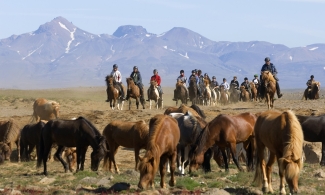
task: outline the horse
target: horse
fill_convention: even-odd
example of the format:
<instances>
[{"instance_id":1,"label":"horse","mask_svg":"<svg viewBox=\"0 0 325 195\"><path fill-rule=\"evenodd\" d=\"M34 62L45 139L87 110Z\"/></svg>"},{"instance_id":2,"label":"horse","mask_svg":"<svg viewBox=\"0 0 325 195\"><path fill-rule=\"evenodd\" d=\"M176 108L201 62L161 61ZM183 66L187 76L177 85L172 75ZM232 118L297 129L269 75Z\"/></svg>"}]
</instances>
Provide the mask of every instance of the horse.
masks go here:
<instances>
[{"instance_id":1,"label":"horse","mask_svg":"<svg viewBox=\"0 0 325 195\"><path fill-rule=\"evenodd\" d=\"M65 147L65 148L62 153L62 155L68 163L69 170L72 172L75 170L76 166L77 155L76 152L76 147ZM59 159L57 159L54 155L54 160L59 161Z\"/></svg>"},{"instance_id":2,"label":"horse","mask_svg":"<svg viewBox=\"0 0 325 195\"><path fill-rule=\"evenodd\" d=\"M176 103L176 107L178 104L178 100L182 101L181 102L181 104L187 104L187 90L182 81L180 80L178 80L176 84L175 95Z\"/></svg>"},{"instance_id":3,"label":"horse","mask_svg":"<svg viewBox=\"0 0 325 195\"><path fill-rule=\"evenodd\" d=\"M245 86L240 86L240 92L241 90L240 97L241 101L246 102L250 100L249 93L246 91Z\"/></svg>"},{"instance_id":4,"label":"horse","mask_svg":"<svg viewBox=\"0 0 325 195\"><path fill-rule=\"evenodd\" d=\"M249 154L248 170L253 170L253 159L252 157L255 150L253 136L254 138L254 131L253 133L256 117L254 114L246 112L235 116L231 116L220 114L207 124L196 141L193 145L190 152L190 172L191 172L197 169L199 164L202 164L203 160L203 153L215 144L221 149L225 165L226 172L228 169L227 157L225 152L225 148L229 146L231 154L236 165L239 170L243 170L241 166L238 162L238 155L236 152L236 144L239 143L244 142L244 144L251 144L251 150L247 151Z\"/></svg>"},{"instance_id":5,"label":"horse","mask_svg":"<svg viewBox=\"0 0 325 195\"><path fill-rule=\"evenodd\" d=\"M204 83L205 89L203 95L203 105L211 106L212 99L211 95L212 97L210 86L210 81L208 79L204 79Z\"/></svg>"},{"instance_id":6,"label":"horse","mask_svg":"<svg viewBox=\"0 0 325 195\"><path fill-rule=\"evenodd\" d=\"M321 142L322 144L322 155L320 163L321 166L325 166L325 119L325 115L315 116L308 116L296 115L301 125L303 132L305 141L314 142Z\"/></svg>"},{"instance_id":7,"label":"horse","mask_svg":"<svg viewBox=\"0 0 325 195\"><path fill-rule=\"evenodd\" d=\"M9 160L10 162L10 156L12 152L12 144L14 141L17 147L17 159L19 163L20 161L20 134L21 130L18 125L16 121L14 119L10 118L9 120L1 121L0 122L0 153L4 154L3 155L4 160Z\"/></svg>"},{"instance_id":8,"label":"horse","mask_svg":"<svg viewBox=\"0 0 325 195\"><path fill-rule=\"evenodd\" d=\"M264 97L266 97L266 101L268 106L268 109L273 109L274 101L274 95L276 91L276 79L275 81L274 77L271 72L267 71L263 71L265 72L262 72L262 83L264 83L264 86L261 87L265 87L264 92Z\"/></svg>"},{"instance_id":9,"label":"horse","mask_svg":"<svg viewBox=\"0 0 325 195\"><path fill-rule=\"evenodd\" d=\"M45 125L47 121L42 120L35 124L31 124L25 125L21 131L20 148L20 154L21 158L24 158L25 156L26 161L30 161L31 159L31 154L35 147L36 147L36 154L39 154L39 149L41 133L42 129Z\"/></svg>"},{"instance_id":10,"label":"horse","mask_svg":"<svg viewBox=\"0 0 325 195\"><path fill-rule=\"evenodd\" d=\"M258 96L258 92L256 86L254 82L250 82L249 85L250 83L251 93L252 97L251 97L253 101L257 101Z\"/></svg>"},{"instance_id":11,"label":"horse","mask_svg":"<svg viewBox=\"0 0 325 195\"><path fill-rule=\"evenodd\" d=\"M123 110L124 101L120 100L119 97L120 96L119 91L115 86L115 81L113 77L109 75L107 75L105 80L107 85L107 90L106 88L107 96L107 101L110 102L110 106L113 111L115 108L115 104L117 104L117 109L119 110ZM121 108L120 106L121 103ZM123 88L122 90L124 90Z\"/></svg>"},{"instance_id":12,"label":"horse","mask_svg":"<svg viewBox=\"0 0 325 195\"><path fill-rule=\"evenodd\" d=\"M179 170L182 175L185 173L185 163L188 159L188 153L191 145L194 144L197 138L202 130L207 124L205 120L200 117L196 117L192 115L190 111L189 110L186 114L180 113L174 113L168 114L177 120L180 131L180 138L179 143L177 147L178 153L177 151L178 157Z\"/></svg>"},{"instance_id":13,"label":"horse","mask_svg":"<svg viewBox=\"0 0 325 195\"><path fill-rule=\"evenodd\" d=\"M77 167L76 172L84 169L85 154L89 145L92 147L93 151L91 154L91 171L97 171L100 162L104 157L107 151L106 146L106 140L100 133L93 124L83 117L80 117L74 120L50 120L44 127L41 134L40 143L40 148L39 157L37 160L37 167L40 167L43 160L44 169L43 174L46 175L48 174L47 169L47 160L53 143L57 143L58 148L55 154L55 158L59 159L64 168L65 172L69 171L68 170L68 166L66 162L61 157L64 147L77 147Z\"/></svg>"},{"instance_id":14,"label":"horse","mask_svg":"<svg viewBox=\"0 0 325 195\"><path fill-rule=\"evenodd\" d=\"M151 109L152 105L152 101L154 101L155 102L155 106L157 110L159 107L158 102L160 98L159 95L158 89L158 85L156 81L154 80L149 82L151 83L150 84L149 91L148 91L150 95L149 100L149 109Z\"/></svg>"},{"instance_id":15,"label":"horse","mask_svg":"<svg viewBox=\"0 0 325 195\"><path fill-rule=\"evenodd\" d=\"M228 104L229 98L229 97L224 88L224 86L220 86L220 103L224 105Z\"/></svg>"},{"instance_id":16,"label":"horse","mask_svg":"<svg viewBox=\"0 0 325 195\"><path fill-rule=\"evenodd\" d=\"M164 177L166 172L166 164L169 159L171 165L170 169L171 169L169 185L174 186L176 182L174 177L176 157L177 157L177 145L180 139L180 130L177 123L176 119L166 115L159 114L150 119L149 126L149 140L144 157L140 159L139 167L140 173L140 180L137 186L141 189L146 189L149 185L154 187L154 178L159 166L160 175L161 177L160 186L165 189L166 185L164 181Z\"/></svg>"},{"instance_id":17,"label":"horse","mask_svg":"<svg viewBox=\"0 0 325 195\"><path fill-rule=\"evenodd\" d=\"M115 157L114 157L117 152L119 145L128 148L134 148L135 160L135 170L137 170L138 164L139 159L138 158L140 149L145 149L147 145L148 141L149 128L147 124L142 120L135 122L131 122L121 121L115 120L106 126L103 131L103 135L106 139L110 152L105 156L104 161L103 167L107 170L109 164L109 171L112 172L111 167L112 162L113 162L116 173L119 173L119 170L115 162Z\"/></svg>"},{"instance_id":18,"label":"horse","mask_svg":"<svg viewBox=\"0 0 325 195\"><path fill-rule=\"evenodd\" d=\"M129 99L129 111L131 108L131 98L137 99L136 100L136 106L138 110L139 108L139 102L140 102L144 110L145 108L145 104L144 97L141 97L140 90L138 86L136 85L135 84L132 78L126 78L127 86L127 92Z\"/></svg>"},{"instance_id":19,"label":"horse","mask_svg":"<svg viewBox=\"0 0 325 195\"><path fill-rule=\"evenodd\" d=\"M166 109L164 113L165 115L169 115L171 113L181 113L185 114L189 111L191 112L193 116L197 117L201 117L205 119L206 117L203 111L196 105L191 105L191 107L186 106L186 105L183 104L179 107L170 107Z\"/></svg>"},{"instance_id":20,"label":"horse","mask_svg":"<svg viewBox=\"0 0 325 195\"><path fill-rule=\"evenodd\" d=\"M36 122L38 122L41 120L50 120L54 118L57 120L60 114L59 109L60 111L60 106L58 102L51 100L47 100L43 98L39 98L35 100L33 106L33 115L31 121L32 123L35 119Z\"/></svg>"},{"instance_id":21,"label":"horse","mask_svg":"<svg viewBox=\"0 0 325 195\"><path fill-rule=\"evenodd\" d=\"M236 84L231 84L230 87L229 91L230 93L229 101L233 103L237 103L239 100L239 96L238 92L236 88Z\"/></svg>"},{"instance_id":22,"label":"horse","mask_svg":"<svg viewBox=\"0 0 325 195\"><path fill-rule=\"evenodd\" d=\"M284 112L273 110L269 110L262 113L257 120L254 128L257 153L256 157L257 159L254 182L260 185L263 181L263 191L274 193L271 183L272 165L277 160L279 168L280 186L280 194L286 194L285 189L285 179L289 187L291 194L298 192L298 185L299 173L302 167L303 142L304 140L303 131L297 118L293 112L289 110ZM265 162L264 156L265 146L270 152L268 163Z\"/></svg>"},{"instance_id":23,"label":"horse","mask_svg":"<svg viewBox=\"0 0 325 195\"><path fill-rule=\"evenodd\" d=\"M196 104L198 101L197 102L198 96L198 87L196 82L196 78L195 77L191 77L188 90L189 94L190 102L191 100L192 104Z\"/></svg>"},{"instance_id":24,"label":"horse","mask_svg":"<svg viewBox=\"0 0 325 195\"><path fill-rule=\"evenodd\" d=\"M320 83L321 82L315 81L311 83L313 84L312 85L310 90L307 88L304 92L303 99L308 100L306 99L311 99L311 100L315 99L319 99Z\"/></svg>"}]
</instances>

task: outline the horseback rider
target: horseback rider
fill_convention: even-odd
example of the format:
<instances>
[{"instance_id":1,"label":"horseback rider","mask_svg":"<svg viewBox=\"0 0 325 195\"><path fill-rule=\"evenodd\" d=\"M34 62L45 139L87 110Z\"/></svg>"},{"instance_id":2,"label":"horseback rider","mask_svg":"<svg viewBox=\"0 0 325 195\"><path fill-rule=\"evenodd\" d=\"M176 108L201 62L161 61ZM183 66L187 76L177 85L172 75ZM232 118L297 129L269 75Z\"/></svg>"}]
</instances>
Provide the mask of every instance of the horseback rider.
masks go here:
<instances>
[{"instance_id":1,"label":"horseback rider","mask_svg":"<svg viewBox=\"0 0 325 195\"><path fill-rule=\"evenodd\" d=\"M235 76L234 75L233 80L232 79L230 85L233 85L237 91L238 89L239 91L239 83L237 79L237 76Z\"/></svg>"},{"instance_id":2,"label":"horseback rider","mask_svg":"<svg viewBox=\"0 0 325 195\"><path fill-rule=\"evenodd\" d=\"M228 92L230 88L229 84L227 82L226 78L223 78L223 81L220 85L220 87L223 86L225 91L228 95L229 97L229 92Z\"/></svg>"},{"instance_id":3,"label":"horseback rider","mask_svg":"<svg viewBox=\"0 0 325 195\"><path fill-rule=\"evenodd\" d=\"M154 69L153 72L154 75L151 77L150 81L156 81L157 83L158 88L157 86L157 88L159 95L159 96L162 100L162 96L163 92L161 86L160 87L161 82L161 78L158 74L158 73L157 69ZM147 90L148 98L146 101L150 101L150 89Z\"/></svg>"},{"instance_id":4,"label":"horseback rider","mask_svg":"<svg viewBox=\"0 0 325 195\"><path fill-rule=\"evenodd\" d=\"M196 71L194 70L192 70L192 73L188 80L189 85L190 84L191 78L194 77L195 77L198 91L199 95L199 97L202 97L201 89L199 85L199 78L196 74Z\"/></svg>"},{"instance_id":5,"label":"horseback rider","mask_svg":"<svg viewBox=\"0 0 325 195\"><path fill-rule=\"evenodd\" d=\"M136 86L137 85L139 88L140 93L141 97L140 98L141 102L144 100L143 87L142 79L141 74L139 71L137 66L135 66L133 67L133 71L130 75L130 76L133 80ZM126 100L130 99L129 98L129 94L127 94Z\"/></svg>"},{"instance_id":6,"label":"horseback rider","mask_svg":"<svg viewBox=\"0 0 325 195\"><path fill-rule=\"evenodd\" d=\"M209 85L211 82L211 80L207 73L205 73L203 79L204 77L204 79L209 81Z\"/></svg>"},{"instance_id":7,"label":"horseback rider","mask_svg":"<svg viewBox=\"0 0 325 195\"><path fill-rule=\"evenodd\" d=\"M187 78L184 74L184 70L180 70L180 76L178 76L177 80L178 81L176 82L181 81L186 90L186 97L189 101L189 96L188 89L186 85ZM174 91L174 96L173 101L177 101L176 94L176 88Z\"/></svg>"},{"instance_id":8,"label":"horseback rider","mask_svg":"<svg viewBox=\"0 0 325 195\"><path fill-rule=\"evenodd\" d=\"M210 85L213 90L215 90L219 88L219 85L217 81L216 82L216 77L214 76L212 76L212 80Z\"/></svg>"},{"instance_id":9,"label":"horseback rider","mask_svg":"<svg viewBox=\"0 0 325 195\"><path fill-rule=\"evenodd\" d=\"M310 94L311 90L312 84L315 80L314 79L314 75L311 75L309 80L308 80L306 84L307 86L308 94Z\"/></svg>"},{"instance_id":10,"label":"horseback rider","mask_svg":"<svg viewBox=\"0 0 325 195\"><path fill-rule=\"evenodd\" d=\"M122 76L120 72L119 70L118 72L118 66L119 65L115 64L113 65L113 69L111 73L110 74L114 79L116 86L119 91L120 97L121 100L125 100L125 96L124 91L122 85Z\"/></svg>"},{"instance_id":11,"label":"horseback rider","mask_svg":"<svg viewBox=\"0 0 325 195\"><path fill-rule=\"evenodd\" d=\"M244 86L246 91L249 93L249 94L250 100L252 96L251 93L251 89L249 81L247 77L245 77L244 80L245 81L241 83L241 86Z\"/></svg>"},{"instance_id":12,"label":"horseback rider","mask_svg":"<svg viewBox=\"0 0 325 195\"><path fill-rule=\"evenodd\" d=\"M261 84L259 79L258 78L258 74L256 74L255 73L254 78L252 81L255 85L256 90L257 88L257 94L258 92L257 96L260 96L258 88L259 89L261 88L259 87L260 85Z\"/></svg>"},{"instance_id":13,"label":"horseback rider","mask_svg":"<svg viewBox=\"0 0 325 195\"><path fill-rule=\"evenodd\" d=\"M272 73L274 78L276 81L276 89L278 98L281 98L283 95L280 90L279 81L278 83L279 79L277 77L277 73L278 73L274 65L270 62L270 58L268 57L265 58L265 64L262 66L261 71L261 75L263 71L268 71ZM262 98L264 95L265 88L263 84L261 83L263 82L261 78L263 76L260 76L261 81L260 90L260 94Z\"/></svg>"}]
</instances>

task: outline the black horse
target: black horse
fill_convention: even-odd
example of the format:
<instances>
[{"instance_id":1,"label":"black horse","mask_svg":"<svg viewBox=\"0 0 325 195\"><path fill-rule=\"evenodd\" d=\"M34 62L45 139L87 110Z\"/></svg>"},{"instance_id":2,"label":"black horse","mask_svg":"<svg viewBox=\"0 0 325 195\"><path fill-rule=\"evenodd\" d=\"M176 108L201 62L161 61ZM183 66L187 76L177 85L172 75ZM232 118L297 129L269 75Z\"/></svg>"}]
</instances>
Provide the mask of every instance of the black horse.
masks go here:
<instances>
[{"instance_id":1,"label":"black horse","mask_svg":"<svg viewBox=\"0 0 325 195\"><path fill-rule=\"evenodd\" d=\"M39 122L35 124L31 124L25 125L21 132L20 147L20 155L22 159L25 155L25 159L28 161L30 160L30 155L31 153L35 147L36 145L36 154L39 154L39 150L40 138L42 129L45 125L46 124L42 121Z\"/></svg>"},{"instance_id":2,"label":"black horse","mask_svg":"<svg viewBox=\"0 0 325 195\"><path fill-rule=\"evenodd\" d=\"M40 145L40 153L39 157L37 161L37 165L39 168L43 160L44 170L43 174L47 176L47 168L46 163L53 143L57 143L58 148L54 156L61 161L66 173L68 170L68 165L61 157L64 147L77 147L77 172L84 169L85 154L89 145L92 147L93 151L91 154L91 171L97 171L100 162L103 158L107 152L106 145L106 140L96 128L96 127L83 117L80 117L75 120L52 120L47 123L44 127L41 134Z\"/></svg>"},{"instance_id":3,"label":"black horse","mask_svg":"<svg viewBox=\"0 0 325 195\"><path fill-rule=\"evenodd\" d=\"M301 125L303 132L305 141L314 142L322 142L322 155L320 163L321 166L325 166L325 157L324 159L325 153L325 115L315 116L306 116L296 115Z\"/></svg>"}]
</instances>

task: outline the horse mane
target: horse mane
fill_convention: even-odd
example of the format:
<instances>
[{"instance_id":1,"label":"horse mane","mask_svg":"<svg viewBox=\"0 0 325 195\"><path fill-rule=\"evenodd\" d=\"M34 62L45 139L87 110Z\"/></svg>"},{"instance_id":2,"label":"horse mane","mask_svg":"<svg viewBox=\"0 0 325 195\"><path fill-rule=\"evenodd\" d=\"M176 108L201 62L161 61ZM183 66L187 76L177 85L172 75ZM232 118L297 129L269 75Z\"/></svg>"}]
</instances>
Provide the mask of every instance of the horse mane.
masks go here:
<instances>
[{"instance_id":1,"label":"horse mane","mask_svg":"<svg viewBox=\"0 0 325 195\"><path fill-rule=\"evenodd\" d=\"M132 83L133 79L131 77L127 77L129 78L126 78L126 81L128 85L135 85L133 81Z\"/></svg>"},{"instance_id":2,"label":"horse mane","mask_svg":"<svg viewBox=\"0 0 325 195\"><path fill-rule=\"evenodd\" d=\"M113 79L113 77L111 75L107 75L105 78L105 79L107 86L109 85L109 81Z\"/></svg>"},{"instance_id":3,"label":"horse mane","mask_svg":"<svg viewBox=\"0 0 325 195\"><path fill-rule=\"evenodd\" d=\"M313 81L312 84L312 89L317 88L315 87L320 87L320 82L316 81Z\"/></svg>"},{"instance_id":4,"label":"horse mane","mask_svg":"<svg viewBox=\"0 0 325 195\"><path fill-rule=\"evenodd\" d=\"M180 87L184 86L182 81L181 80L177 80L176 84L176 88L179 87Z\"/></svg>"},{"instance_id":5,"label":"horse mane","mask_svg":"<svg viewBox=\"0 0 325 195\"><path fill-rule=\"evenodd\" d=\"M245 90L245 86L240 86L240 90Z\"/></svg>"},{"instance_id":6,"label":"horse mane","mask_svg":"<svg viewBox=\"0 0 325 195\"><path fill-rule=\"evenodd\" d=\"M290 136L288 144L284 147L283 156L286 157L291 156L293 162L294 161L298 160L301 158L303 150L300 146L303 144L304 140L303 132L301 128L301 126L297 118L293 112L294 111L289 110L285 112L283 112L283 114L285 118L286 127L285 132L290 132Z\"/></svg>"},{"instance_id":7,"label":"horse mane","mask_svg":"<svg viewBox=\"0 0 325 195\"><path fill-rule=\"evenodd\" d=\"M140 121L136 121L134 125L134 128L139 130L140 136L142 138L146 137L147 136L148 136L149 127L148 126L144 120L138 120Z\"/></svg>"},{"instance_id":8,"label":"horse mane","mask_svg":"<svg viewBox=\"0 0 325 195\"><path fill-rule=\"evenodd\" d=\"M197 112L201 117L205 119L206 117L206 116L203 110L200 109L197 105L193 104L192 104L190 108L191 108Z\"/></svg>"},{"instance_id":9,"label":"horse mane","mask_svg":"<svg viewBox=\"0 0 325 195\"><path fill-rule=\"evenodd\" d=\"M253 82L249 82L249 84L251 88L255 88L255 83Z\"/></svg>"},{"instance_id":10,"label":"horse mane","mask_svg":"<svg viewBox=\"0 0 325 195\"><path fill-rule=\"evenodd\" d=\"M203 81L205 86L209 86L210 84L210 80L208 79L204 79Z\"/></svg>"},{"instance_id":11,"label":"horse mane","mask_svg":"<svg viewBox=\"0 0 325 195\"><path fill-rule=\"evenodd\" d=\"M275 81L274 77L272 73L268 71L264 71L262 74L262 80L266 81L270 81L276 83L276 79Z\"/></svg>"}]
</instances>

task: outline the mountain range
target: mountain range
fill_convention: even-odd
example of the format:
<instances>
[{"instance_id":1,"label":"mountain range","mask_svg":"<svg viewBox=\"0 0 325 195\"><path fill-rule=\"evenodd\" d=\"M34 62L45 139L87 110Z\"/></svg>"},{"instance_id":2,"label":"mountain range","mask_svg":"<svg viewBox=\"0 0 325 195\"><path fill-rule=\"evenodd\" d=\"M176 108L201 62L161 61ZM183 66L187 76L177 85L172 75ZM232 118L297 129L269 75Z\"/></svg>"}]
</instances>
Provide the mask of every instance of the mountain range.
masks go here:
<instances>
[{"instance_id":1,"label":"mountain range","mask_svg":"<svg viewBox=\"0 0 325 195\"><path fill-rule=\"evenodd\" d=\"M153 70L157 69L162 79L162 86L174 86L180 70L185 70L185 75L189 76L192 69L200 69L211 77L216 75L218 83L225 77L229 82L235 74L240 82L246 77L253 80L253 75L259 73L265 57L269 57L279 72L280 84L281 88L306 88L305 84L312 73L318 81L325 83L325 44L319 43L300 47L290 48L281 44L274 44L263 41L237 42L221 41L213 41L197 33L182 27L175 27L170 30L160 34L151 33L141 26L128 25L120 26L112 35L106 34L93 34L79 28L63 17L56 17L51 21L41 25L37 30L19 35L14 35L0 40L0 88L33 89L63 88L85 86L105 86L104 78L111 73L113 64L117 64L123 77L123 81L125 85L125 78L129 76L134 66L138 66L143 78L144 85L148 85Z\"/></svg>"}]
</instances>

